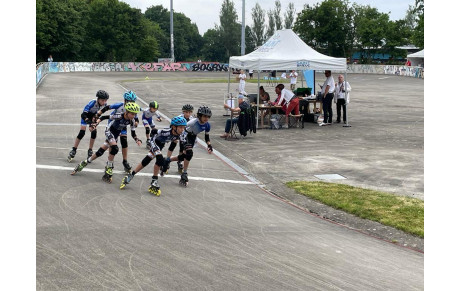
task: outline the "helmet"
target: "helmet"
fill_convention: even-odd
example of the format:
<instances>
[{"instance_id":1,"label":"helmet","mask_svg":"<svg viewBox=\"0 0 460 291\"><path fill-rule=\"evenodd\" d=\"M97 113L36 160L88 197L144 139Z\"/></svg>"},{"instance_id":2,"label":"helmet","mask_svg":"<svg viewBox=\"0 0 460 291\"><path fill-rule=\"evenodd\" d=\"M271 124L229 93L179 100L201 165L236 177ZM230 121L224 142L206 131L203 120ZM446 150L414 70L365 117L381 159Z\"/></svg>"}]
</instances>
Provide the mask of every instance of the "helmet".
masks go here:
<instances>
[{"instance_id":1,"label":"helmet","mask_svg":"<svg viewBox=\"0 0 460 291\"><path fill-rule=\"evenodd\" d=\"M183 104L182 111L193 111L194 108L193 107L191 104L185 104L184 106Z\"/></svg>"},{"instance_id":2,"label":"helmet","mask_svg":"<svg viewBox=\"0 0 460 291\"><path fill-rule=\"evenodd\" d=\"M177 116L171 119L171 125L178 126L186 126L187 124L187 122L185 118L181 116Z\"/></svg>"},{"instance_id":3,"label":"helmet","mask_svg":"<svg viewBox=\"0 0 460 291\"><path fill-rule=\"evenodd\" d=\"M135 93L131 91L127 91L129 92L125 92L124 95L124 99L127 101L136 101L137 97Z\"/></svg>"},{"instance_id":4,"label":"helmet","mask_svg":"<svg viewBox=\"0 0 460 291\"><path fill-rule=\"evenodd\" d=\"M203 106L199 107L197 114L199 118L202 114L203 115L210 117L212 116L212 113L210 108L206 106Z\"/></svg>"},{"instance_id":5,"label":"helmet","mask_svg":"<svg viewBox=\"0 0 460 291\"><path fill-rule=\"evenodd\" d=\"M139 105L133 102L130 102L126 103L124 107L126 111L133 113L137 113L140 112L140 108Z\"/></svg>"},{"instance_id":6,"label":"helmet","mask_svg":"<svg viewBox=\"0 0 460 291\"><path fill-rule=\"evenodd\" d=\"M102 90L98 90L96 94L96 97L99 99L105 99L105 100L109 99L109 95L106 91Z\"/></svg>"},{"instance_id":7,"label":"helmet","mask_svg":"<svg viewBox=\"0 0 460 291\"><path fill-rule=\"evenodd\" d=\"M149 107L157 109L159 108L159 106L158 102L154 101L152 102L150 102Z\"/></svg>"}]
</instances>

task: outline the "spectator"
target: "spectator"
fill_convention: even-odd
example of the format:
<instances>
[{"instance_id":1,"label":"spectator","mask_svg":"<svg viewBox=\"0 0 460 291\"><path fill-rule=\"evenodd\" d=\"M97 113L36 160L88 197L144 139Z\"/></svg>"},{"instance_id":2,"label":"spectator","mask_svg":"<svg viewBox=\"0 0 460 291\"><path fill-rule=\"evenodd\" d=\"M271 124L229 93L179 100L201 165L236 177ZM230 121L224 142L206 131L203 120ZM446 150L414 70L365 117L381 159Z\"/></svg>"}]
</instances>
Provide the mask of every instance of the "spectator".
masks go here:
<instances>
[{"instance_id":1,"label":"spectator","mask_svg":"<svg viewBox=\"0 0 460 291\"><path fill-rule=\"evenodd\" d=\"M411 60L410 62L409 58L405 64L407 66L411 66Z\"/></svg>"},{"instance_id":2,"label":"spectator","mask_svg":"<svg viewBox=\"0 0 460 291\"><path fill-rule=\"evenodd\" d=\"M51 54L50 54L47 60L49 61L47 62L53 62L53 59Z\"/></svg>"},{"instance_id":3,"label":"spectator","mask_svg":"<svg viewBox=\"0 0 460 291\"><path fill-rule=\"evenodd\" d=\"M253 79L253 70L251 69L250 68L249 73L250 79Z\"/></svg>"},{"instance_id":4,"label":"spectator","mask_svg":"<svg viewBox=\"0 0 460 291\"><path fill-rule=\"evenodd\" d=\"M267 101L267 104L270 99L269 94L269 93L265 91L264 87L262 86L260 86L259 89L259 104L261 104L265 102L263 101Z\"/></svg>"},{"instance_id":5,"label":"spectator","mask_svg":"<svg viewBox=\"0 0 460 291\"><path fill-rule=\"evenodd\" d=\"M344 76L340 74L338 77L338 82L335 86L334 103L336 103L337 113L337 118L336 122L339 123L341 122L341 110L343 107L343 122L346 123L347 119L346 109L347 105L349 102L349 92L351 91L351 87L349 83L348 82L344 82Z\"/></svg>"},{"instance_id":6,"label":"spectator","mask_svg":"<svg viewBox=\"0 0 460 291\"><path fill-rule=\"evenodd\" d=\"M279 98L277 102L275 102L275 105L282 105L282 108L285 113L286 118L286 122L288 121L289 115L293 110L295 113L295 115L299 115L299 101L297 97L293 92L286 89L285 89L283 84L279 84L275 87L275 91L279 96Z\"/></svg>"},{"instance_id":7,"label":"spectator","mask_svg":"<svg viewBox=\"0 0 460 291\"><path fill-rule=\"evenodd\" d=\"M331 74L331 70L326 70L325 73L326 79L324 83L321 87L321 92L324 97L323 98L323 107L324 117L323 122L319 125L322 126L328 125L332 124L332 119L333 115L332 108L332 100L334 96L335 86L334 80Z\"/></svg>"},{"instance_id":8,"label":"spectator","mask_svg":"<svg viewBox=\"0 0 460 291\"><path fill-rule=\"evenodd\" d=\"M247 93L245 91L245 82L247 77L244 70L240 70L240 73L238 77L239 81L239 94L247 95Z\"/></svg>"},{"instance_id":9,"label":"spectator","mask_svg":"<svg viewBox=\"0 0 460 291\"><path fill-rule=\"evenodd\" d=\"M290 80L290 87L291 91L295 90L296 85L297 81L298 73L294 70L292 70L289 76Z\"/></svg>"},{"instance_id":10,"label":"spectator","mask_svg":"<svg viewBox=\"0 0 460 291\"><path fill-rule=\"evenodd\" d=\"M228 109L232 112L234 113L238 113L251 107L250 106L245 100L244 102L244 97L241 93L238 97L238 101L239 105L238 108L232 108L228 105L224 103L224 108ZM232 125L233 124L237 123L239 118L238 116L232 119L227 119L225 129L225 133L219 137L223 138L227 138L229 135L230 130Z\"/></svg>"}]
</instances>

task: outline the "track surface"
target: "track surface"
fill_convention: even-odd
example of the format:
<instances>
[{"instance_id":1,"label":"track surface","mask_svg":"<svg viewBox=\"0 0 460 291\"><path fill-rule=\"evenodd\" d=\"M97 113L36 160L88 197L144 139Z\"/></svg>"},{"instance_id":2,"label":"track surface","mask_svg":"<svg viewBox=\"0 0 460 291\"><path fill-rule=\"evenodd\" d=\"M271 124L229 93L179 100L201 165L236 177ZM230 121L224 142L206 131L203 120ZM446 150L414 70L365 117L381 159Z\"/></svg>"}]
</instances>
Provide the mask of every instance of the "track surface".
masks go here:
<instances>
[{"instance_id":1,"label":"track surface","mask_svg":"<svg viewBox=\"0 0 460 291\"><path fill-rule=\"evenodd\" d=\"M92 289L129 290L410 290L423 290L424 254L379 240L311 215L269 194L245 178L215 155L208 155L200 145L196 146L189 173L193 177L188 188L180 187L173 163L170 175L159 179L163 194L159 197L151 196L147 191L152 171L151 164L123 190L118 190L123 175L115 172L113 185L104 183L101 179L107 153L75 176L70 176L70 169L85 157L90 133L83 138L74 161L68 164L66 158L79 129L79 116L82 109L99 88L110 92L110 103L122 101L123 89L134 74L118 73L49 74L37 90L37 172L37 216L36 281L38 290L88 290ZM133 166L140 162L146 153L145 147L136 147L129 136L130 153L129 160ZM183 102L172 99L159 105L169 117L178 112ZM103 126L100 126L94 150L103 142ZM115 159L115 170L122 170L120 153ZM145 141L142 125L136 132ZM148 102L152 99L139 92L139 96ZM169 89L174 91L174 81L169 81ZM191 91L187 97L192 98L199 93ZM157 126L167 126L168 122L164 121ZM222 99L220 92L216 98Z\"/></svg>"}]
</instances>

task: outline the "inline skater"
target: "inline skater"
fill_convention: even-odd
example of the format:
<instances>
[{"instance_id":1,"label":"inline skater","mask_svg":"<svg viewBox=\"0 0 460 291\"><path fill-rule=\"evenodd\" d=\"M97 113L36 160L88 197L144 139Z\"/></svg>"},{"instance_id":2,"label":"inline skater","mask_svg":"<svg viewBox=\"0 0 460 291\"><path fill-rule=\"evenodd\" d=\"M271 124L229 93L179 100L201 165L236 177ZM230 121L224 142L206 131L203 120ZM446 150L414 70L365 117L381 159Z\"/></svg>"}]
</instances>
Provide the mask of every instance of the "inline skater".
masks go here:
<instances>
[{"instance_id":1,"label":"inline skater","mask_svg":"<svg viewBox=\"0 0 460 291\"><path fill-rule=\"evenodd\" d=\"M134 118L140 110L139 105L133 102L127 102L125 106L124 105L125 111L122 113L117 113L106 116L99 117L96 122L96 126L103 120L108 119L109 121L106 127L105 132L106 139L103 145L99 148L97 152L87 159L82 161L76 166L71 175L74 175L79 172L90 163L99 157L103 155L106 150L110 147L110 150L104 173L102 180L111 184L113 172L113 161L116 154L118 153L119 149L117 145L118 138L123 130L129 125L133 126L135 122ZM134 139L139 146L142 144L141 140L136 137L134 132Z\"/></svg>"},{"instance_id":2,"label":"inline skater","mask_svg":"<svg viewBox=\"0 0 460 291\"><path fill-rule=\"evenodd\" d=\"M85 106L81 115L81 125L80 130L75 140L74 145L69 153L67 160L70 162L72 161L76 154L77 149L81 140L84 136L86 132L87 125L94 123L95 119L93 120L96 114L102 107L106 106L107 100L109 99L109 95L106 91L102 90L98 90L96 94L97 99L92 100ZM90 126L89 128L91 135L87 156L90 157L93 153L92 149L97 135L97 130Z\"/></svg>"},{"instance_id":3,"label":"inline skater","mask_svg":"<svg viewBox=\"0 0 460 291\"><path fill-rule=\"evenodd\" d=\"M114 109L111 114L111 115L120 113L124 113L124 106L129 102L134 102L138 99L135 93L130 91L124 93L123 98L124 96L124 102L120 102L112 104L109 108L104 108L104 110ZM131 167L127 160L128 158L128 149L127 132L127 128L125 127L120 134L120 141L122 149L122 154L123 160L122 162L125 172L128 173L131 171ZM135 130L139 122L137 115L134 117L135 123L130 127L131 131L131 135L132 137L136 136ZM98 116L99 116L106 111L102 111L100 115L98 111Z\"/></svg>"},{"instance_id":4,"label":"inline skater","mask_svg":"<svg viewBox=\"0 0 460 291\"><path fill-rule=\"evenodd\" d=\"M192 116L194 107L190 104L184 104L182 108L182 112L183 112L180 116L184 117L186 120L188 122L195 117ZM174 150L176 146L176 143L171 143L168 149L167 157L171 157ZM178 169L178 171L181 175L183 171L183 164L181 161L177 161ZM183 147L183 143L178 142L180 147L179 151L180 153L184 150ZM164 174L163 172L162 175Z\"/></svg>"},{"instance_id":5,"label":"inline skater","mask_svg":"<svg viewBox=\"0 0 460 291\"><path fill-rule=\"evenodd\" d=\"M153 170L152 180L148 191L158 197L161 193L160 186L158 183L158 173L160 172L160 168L164 168L164 158L161 151L167 142L178 142L180 136L184 131L187 123L184 117L180 116L177 116L171 119L171 123L169 128L159 129L154 128L151 133L151 137L149 140L151 146L149 152L130 174L124 177L120 186L120 189L122 189L131 182L135 175L150 163L155 157L156 161Z\"/></svg>"},{"instance_id":6,"label":"inline skater","mask_svg":"<svg viewBox=\"0 0 460 291\"><path fill-rule=\"evenodd\" d=\"M161 122L162 121L161 117L157 111L159 107L159 106L158 102L154 101L150 102L149 107L142 110L143 112L142 117L142 121L145 128L146 136L146 146L148 150L149 148L149 142L148 142L150 135L150 130L154 128L155 124L152 119L153 115L155 114L157 118L157 121Z\"/></svg>"},{"instance_id":7,"label":"inline skater","mask_svg":"<svg viewBox=\"0 0 460 291\"><path fill-rule=\"evenodd\" d=\"M188 177L187 170L190 162L193 156L193 148L195 144L196 138L199 133L203 131L205 132L205 141L207 145L207 149L209 154L213 153L213 149L210 141L209 134L211 127L208 121L211 117L212 113L210 108L206 106L201 106L197 112L197 118L192 120L188 122L184 133L181 137L181 143L183 143L183 151L180 152L178 156L173 157L165 159L165 165L163 168L165 173L169 167L169 163L172 161L184 161L184 166L179 183L186 187L188 184Z\"/></svg>"}]
</instances>

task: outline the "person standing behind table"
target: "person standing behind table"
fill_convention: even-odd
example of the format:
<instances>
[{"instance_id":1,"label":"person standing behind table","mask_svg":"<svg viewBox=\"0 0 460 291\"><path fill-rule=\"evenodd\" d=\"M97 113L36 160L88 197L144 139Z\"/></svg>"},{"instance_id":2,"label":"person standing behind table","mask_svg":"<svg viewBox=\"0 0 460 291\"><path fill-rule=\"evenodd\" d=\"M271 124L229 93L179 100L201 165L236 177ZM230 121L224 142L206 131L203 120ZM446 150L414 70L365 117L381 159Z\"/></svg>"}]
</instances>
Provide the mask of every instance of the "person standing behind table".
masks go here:
<instances>
[{"instance_id":1,"label":"person standing behind table","mask_svg":"<svg viewBox=\"0 0 460 291\"><path fill-rule=\"evenodd\" d=\"M286 122L288 121L289 115L294 109L295 111L295 115L299 115L299 101L297 97L293 92L288 90L284 88L284 84L279 84L275 87L275 91L280 97L278 101L275 105L282 105L282 109L284 110L286 118ZM284 100L285 104L283 106L282 104Z\"/></svg>"},{"instance_id":2,"label":"person standing behind table","mask_svg":"<svg viewBox=\"0 0 460 291\"><path fill-rule=\"evenodd\" d=\"M245 84L246 78L247 78L244 70L240 70L240 73L238 77L239 79L239 93L244 95L248 95L247 94L245 91Z\"/></svg>"},{"instance_id":3,"label":"person standing behind table","mask_svg":"<svg viewBox=\"0 0 460 291\"><path fill-rule=\"evenodd\" d=\"M341 117L341 108L343 108L343 122L346 123L347 119L346 109L347 105L349 102L349 93L352 89L349 83L348 82L344 82L344 76L340 74L338 77L338 82L335 86L334 103L336 103L337 113L337 118L336 123L340 123Z\"/></svg>"},{"instance_id":4,"label":"person standing behind table","mask_svg":"<svg viewBox=\"0 0 460 291\"><path fill-rule=\"evenodd\" d=\"M323 98L323 105L324 119L320 126L323 126L332 124L333 111L332 110L332 100L334 96L335 87L335 83L330 70L326 70L325 73L326 79L322 87L321 88L321 92L324 97Z\"/></svg>"},{"instance_id":5,"label":"person standing behind table","mask_svg":"<svg viewBox=\"0 0 460 291\"><path fill-rule=\"evenodd\" d=\"M295 70L292 70L289 76L290 80L290 87L291 91L295 90L298 74Z\"/></svg>"}]
</instances>

